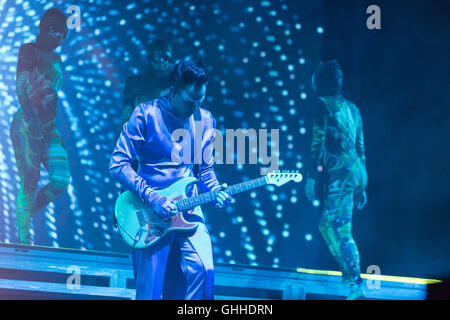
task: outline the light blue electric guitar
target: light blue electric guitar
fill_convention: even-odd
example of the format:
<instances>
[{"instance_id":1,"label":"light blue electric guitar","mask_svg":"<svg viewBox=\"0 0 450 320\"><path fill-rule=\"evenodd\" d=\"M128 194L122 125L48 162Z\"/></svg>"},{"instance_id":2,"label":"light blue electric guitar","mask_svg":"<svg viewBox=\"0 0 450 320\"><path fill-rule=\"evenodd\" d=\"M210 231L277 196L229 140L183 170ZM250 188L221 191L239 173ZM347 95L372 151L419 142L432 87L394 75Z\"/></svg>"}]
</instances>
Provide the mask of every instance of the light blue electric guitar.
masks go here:
<instances>
[{"instance_id":1,"label":"light blue electric guitar","mask_svg":"<svg viewBox=\"0 0 450 320\"><path fill-rule=\"evenodd\" d=\"M177 208L177 212L171 219L167 221L163 219L149 207L145 205L138 197L129 191L123 192L116 201L115 206L115 224L119 230L122 237L129 246L136 249L149 247L169 233L172 232L183 232L187 233L195 231L197 227L197 223L189 223L183 217L182 213L201 205L215 200L218 191L214 191L201 194L191 197L186 197L186 191L198 181L193 176L181 179L164 189L156 191L158 194L166 197L174 201ZM303 176L297 172L274 172L262 177L227 187L225 190L229 195L233 195L269 184L280 186L290 181L300 182Z\"/></svg>"}]
</instances>

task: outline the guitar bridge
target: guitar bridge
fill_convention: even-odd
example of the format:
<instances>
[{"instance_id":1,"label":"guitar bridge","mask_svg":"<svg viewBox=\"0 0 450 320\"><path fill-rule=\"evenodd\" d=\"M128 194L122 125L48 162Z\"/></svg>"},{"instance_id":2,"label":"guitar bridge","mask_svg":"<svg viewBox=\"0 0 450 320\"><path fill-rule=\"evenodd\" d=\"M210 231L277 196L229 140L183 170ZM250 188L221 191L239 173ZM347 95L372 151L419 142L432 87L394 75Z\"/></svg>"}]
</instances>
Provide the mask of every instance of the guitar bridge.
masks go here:
<instances>
[{"instance_id":1,"label":"guitar bridge","mask_svg":"<svg viewBox=\"0 0 450 320\"><path fill-rule=\"evenodd\" d=\"M147 224L148 220L148 219L146 215L143 211L144 210L137 210L136 213L138 220L140 226L143 227Z\"/></svg>"}]
</instances>

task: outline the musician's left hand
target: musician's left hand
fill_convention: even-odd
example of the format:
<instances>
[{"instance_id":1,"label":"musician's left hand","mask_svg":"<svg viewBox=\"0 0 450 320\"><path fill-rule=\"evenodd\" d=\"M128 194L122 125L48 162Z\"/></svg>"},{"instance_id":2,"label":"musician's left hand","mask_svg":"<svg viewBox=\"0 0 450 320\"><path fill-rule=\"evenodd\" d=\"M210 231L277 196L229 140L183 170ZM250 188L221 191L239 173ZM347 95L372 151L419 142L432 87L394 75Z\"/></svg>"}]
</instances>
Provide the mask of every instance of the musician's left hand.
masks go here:
<instances>
[{"instance_id":1,"label":"musician's left hand","mask_svg":"<svg viewBox=\"0 0 450 320\"><path fill-rule=\"evenodd\" d=\"M216 199L213 204L214 204L215 207L221 209L225 207L231 200L231 196L224 190L228 187L226 183L225 183L221 185L221 189L220 190L217 194Z\"/></svg>"}]
</instances>

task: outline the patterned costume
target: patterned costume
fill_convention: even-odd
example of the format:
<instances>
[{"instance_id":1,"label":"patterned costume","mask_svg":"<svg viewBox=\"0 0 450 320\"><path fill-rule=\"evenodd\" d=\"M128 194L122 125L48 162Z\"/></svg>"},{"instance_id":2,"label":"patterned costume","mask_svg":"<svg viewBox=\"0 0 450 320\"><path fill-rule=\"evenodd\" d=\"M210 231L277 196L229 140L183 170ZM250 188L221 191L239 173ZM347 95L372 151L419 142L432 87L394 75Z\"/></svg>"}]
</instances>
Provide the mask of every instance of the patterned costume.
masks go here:
<instances>
[{"instance_id":1,"label":"patterned costume","mask_svg":"<svg viewBox=\"0 0 450 320\"><path fill-rule=\"evenodd\" d=\"M166 188L180 178L193 176L194 161L187 163L178 163L171 159L173 151L178 149L180 158L183 158L183 145L171 139L175 129L185 128L191 135L191 159L194 159L194 139L201 139L202 162L199 172L199 186L203 193L221 188L213 171L212 145L214 134L215 120L209 112L200 108L202 124L202 137L195 137L194 114L185 119L176 114L170 102L170 94L158 99L137 105L129 121L124 125L111 158L110 173L125 187L137 195L145 203L154 207L162 206L164 199L156 194L155 190ZM132 254L136 283L136 299L214 299L213 262L211 244L201 208L197 208L184 214L186 220L201 223L192 236L181 235L168 237L155 247L133 250ZM131 165L136 156L139 166L137 172L132 169ZM197 195L197 189L195 185L187 196Z\"/></svg>"},{"instance_id":2,"label":"patterned costume","mask_svg":"<svg viewBox=\"0 0 450 320\"><path fill-rule=\"evenodd\" d=\"M308 174L310 178L317 179L321 172L324 176L323 185L324 210L320 221L319 228L333 256L337 262L343 273L343 278L351 283L361 284L359 253L351 232L352 215L354 203L354 196L358 197L365 189L367 184L367 173L365 167L365 156L362 121L359 111L354 104L340 95L319 97L316 108L316 113L314 118L313 137L311 152L312 167Z\"/></svg>"},{"instance_id":3,"label":"patterned costume","mask_svg":"<svg viewBox=\"0 0 450 320\"><path fill-rule=\"evenodd\" d=\"M20 179L20 186L16 201L16 223L19 235L19 242L27 244L31 243L29 230L31 217L51 202L56 199L58 195L66 189L70 179L68 157L63 145L60 134L56 127L56 100L50 105L45 106L37 104L31 105L28 95L30 88L29 78L33 71L49 80L54 91L58 91L62 82L62 63L60 57L51 50L45 49L38 35L36 43L25 44L20 48L17 67L16 88L20 106L13 119L10 131L10 135L14 150ZM40 176L41 162L48 171L50 182L43 188L39 192L33 201ZM38 138L30 132L30 121L33 117L37 117L42 129Z\"/></svg>"}]
</instances>

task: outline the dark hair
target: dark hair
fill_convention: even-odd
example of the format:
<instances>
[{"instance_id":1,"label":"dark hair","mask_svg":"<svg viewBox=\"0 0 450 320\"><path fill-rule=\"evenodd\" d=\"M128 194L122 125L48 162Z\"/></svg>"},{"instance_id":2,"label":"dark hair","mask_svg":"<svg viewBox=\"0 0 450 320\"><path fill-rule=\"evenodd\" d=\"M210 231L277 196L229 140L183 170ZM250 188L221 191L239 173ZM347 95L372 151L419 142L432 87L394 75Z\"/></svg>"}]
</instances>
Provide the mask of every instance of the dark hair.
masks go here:
<instances>
[{"instance_id":1,"label":"dark hair","mask_svg":"<svg viewBox=\"0 0 450 320\"><path fill-rule=\"evenodd\" d=\"M341 94L343 78L343 73L341 67L336 60L331 60L329 61L321 62L316 69L314 73L312 78L313 86L318 96L325 95L330 95Z\"/></svg>"},{"instance_id":2,"label":"dark hair","mask_svg":"<svg viewBox=\"0 0 450 320\"><path fill-rule=\"evenodd\" d=\"M164 40L161 40L157 39L148 43L146 51L148 59L149 58L150 58L151 53L156 50L157 50L168 51L166 50L172 51L172 47L170 43Z\"/></svg>"},{"instance_id":3,"label":"dark hair","mask_svg":"<svg viewBox=\"0 0 450 320\"><path fill-rule=\"evenodd\" d=\"M40 32L42 33L46 33L48 31L48 27L54 23L57 23L59 27L61 23L66 29L66 22L67 18L65 14L60 10L56 8L52 8L52 9L47 10L42 17L39 23Z\"/></svg>"},{"instance_id":4,"label":"dark hair","mask_svg":"<svg viewBox=\"0 0 450 320\"><path fill-rule=\"evenodd\" d=\"M185 60L178 63L174 65L170 76L171 84L175 89L183 87L190 84L202 85L208 83L208 76L206 68L201 61L190 61Z\"/></svg>"}]
</instances>

